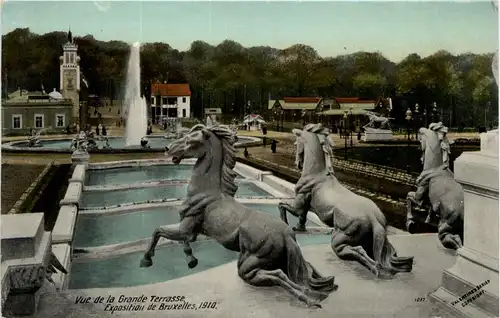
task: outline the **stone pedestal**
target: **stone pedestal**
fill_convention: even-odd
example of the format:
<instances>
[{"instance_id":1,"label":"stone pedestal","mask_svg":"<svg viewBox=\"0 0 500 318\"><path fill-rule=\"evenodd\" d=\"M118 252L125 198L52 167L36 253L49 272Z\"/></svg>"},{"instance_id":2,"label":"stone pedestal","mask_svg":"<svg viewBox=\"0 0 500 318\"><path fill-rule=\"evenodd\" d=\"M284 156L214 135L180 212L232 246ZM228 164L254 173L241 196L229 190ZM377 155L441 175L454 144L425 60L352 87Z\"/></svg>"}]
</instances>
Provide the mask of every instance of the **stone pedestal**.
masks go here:
<instances>
[{"instance_id":1,"label":"stone pedestal","mask_svg":"<svg viewBox=\"0 0 500 318\"><path fill-rule=\"evenodd\" d=\"M2 220L1 245L2 250L1 261L2 314L4 317L23 316L34 314L38 306L39 294L40 289L46 281L46 268L49 262L51 249L51 233L44 231L43 213L29 213L25 214L3 215Z\"/></svg>"},{"instance_id":2,"label":"stone pedestal","mask_svg":"<svg viewBox=\"0 0 500 318\"><path fill-rule=\"evenodd\" d=\"M377 129L369 128L365 128L365 133L363 137L363 141L378 141L393 140L393 134L391 130Z\"/></svg>"},{"instance_id":3,"label":"stone pedestal","mask_svg":"<svg viewBox=\"0 0 500 318\"><path fill-rule=\"evenodd\" d=\"M473 317L498 317L499 311L498 303L499 299L499 276L498 272L499 252L499 204L498 199L499 191L498 130L481 134L481 150L477 152L464 152L455 162L455 177L464 189L464 247L457 251L457 260L453 267L444 271L441 286L431 294L431 298L446 306L458 316Z\"/></svg>"},{"instance_id":4,"label":"stone pedestal","mask_svg":"<svg viewBox=\"0 0 500 318\"><path fill-rule=\"evenodd\" d=\"M72 166L74 167L78 165L83 165L86 167L88 166L89 158L90 156L88 152L79 150L75 150L72 155L71 158Z\"/></svg>"}]
</instances>

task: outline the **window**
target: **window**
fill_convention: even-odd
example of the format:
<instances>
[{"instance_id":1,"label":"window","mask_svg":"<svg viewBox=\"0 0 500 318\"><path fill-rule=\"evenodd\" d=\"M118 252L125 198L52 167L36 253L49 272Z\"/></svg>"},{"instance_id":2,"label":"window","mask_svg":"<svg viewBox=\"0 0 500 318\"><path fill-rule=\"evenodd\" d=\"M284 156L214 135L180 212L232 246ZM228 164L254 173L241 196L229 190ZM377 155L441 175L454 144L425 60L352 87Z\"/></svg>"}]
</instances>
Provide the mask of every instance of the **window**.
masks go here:
<instances>
[{"instance_id":1,"label":"window","mask_svg":"<svg viewBox=\"0 0 500 318\"><path fill-rule=\"evenodd\" d=\"M186 109L182 109L182 117L184 117L185 119L186 115Z\"/></svg>"},{"instance_id":2,"label":"window","mask_svg":"<svg viewBox=\"0 0 500 318\"><path fill-rule=\"evenodd\" d=\"M72 64L76 62L74 60L75 54L73 53L70 54L70 58L71 60L70 61Z\"/></svg>"},{"instance_id":3,"label":"window","mask_svg":"<svg viewBox=\"0 0 500 318\"><path fill-rule=\"evenodd\" d=\"M65 52L64 56L65 54L65 64L68 64L69 62L69 53L67 52Z\"/></svg>"},{"instance_id":4,"label":"window","mask_svg":"<svg viewBox=\"0 0 500 318\"><path fill-rule=\"evenodd\" d=\"M57 128L61 128L65 127L65 115L63 114L56 114L56 126Z\"/></svg>"},{"instance_id":5,"label":"window","mask_svg":"<svg viewBox=\"0 0 500 318\"><path fill-rule=\"evenodd\" d=\"M168 98L164 97L162 99L162 105L166 105L167 103L167 99Z\"/></svg>"},{"instance_id":6,"label":"window","mask_svg":"<svg viewBox=\"0 0 500 318\"><path fill-rule=\"evenodd\" d=\"M21 129L22 127L22 115L18 114L14 114L12 117L12 128L15 129Z\"/></svg>"},{"instance_id":7,"label":"window","mask_svg":"<svg viewBox=\"0 0 500 318\"><path fill-rule=\"evenodd\" d=\"M151 104L154 105L155 104L155 100L153 96L151 99Z\"/></svg>"},{"instance_id":8,"label":"window","mask_svg":"<svg viewBox=\"0 0 500 318\"><path fill-rule=\"evenodd\" d=\"M34 118L35 124L35 128L44 128L44 115L42 114L35 114Z\"/></svg>"},{"instance_id":9,"label":"window","mask_svg":"<svg viewBox=\"0 0 500 318\"><path fill-rule=\"evenodd\" d=\"M186 103L186 97L182 97L182 103Z\"/></svg>"}]
</instances>

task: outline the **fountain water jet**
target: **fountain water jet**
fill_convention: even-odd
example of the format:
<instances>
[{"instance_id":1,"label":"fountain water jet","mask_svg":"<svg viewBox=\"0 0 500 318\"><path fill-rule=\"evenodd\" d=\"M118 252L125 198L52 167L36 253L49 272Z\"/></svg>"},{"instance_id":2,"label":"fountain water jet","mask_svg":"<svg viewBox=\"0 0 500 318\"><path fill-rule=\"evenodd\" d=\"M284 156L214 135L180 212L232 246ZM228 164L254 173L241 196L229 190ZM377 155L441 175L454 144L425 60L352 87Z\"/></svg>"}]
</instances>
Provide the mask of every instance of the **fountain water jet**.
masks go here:
<instances>
[{"instance_id":1,"label":"fountain water jet","mask_svg":"<svg viewBox=\"0 0 500 318\"><path fill-rule=\"evenodd\" d=\"M147 107L145 98L141 97L140 86L140 43L137 42L132 45L128 65L126 84L126 89L125 102L127 114L126 135L126 146L137 146L141 145L141 139L146 134L147 126Z\"/></svg>"}]
</instances>

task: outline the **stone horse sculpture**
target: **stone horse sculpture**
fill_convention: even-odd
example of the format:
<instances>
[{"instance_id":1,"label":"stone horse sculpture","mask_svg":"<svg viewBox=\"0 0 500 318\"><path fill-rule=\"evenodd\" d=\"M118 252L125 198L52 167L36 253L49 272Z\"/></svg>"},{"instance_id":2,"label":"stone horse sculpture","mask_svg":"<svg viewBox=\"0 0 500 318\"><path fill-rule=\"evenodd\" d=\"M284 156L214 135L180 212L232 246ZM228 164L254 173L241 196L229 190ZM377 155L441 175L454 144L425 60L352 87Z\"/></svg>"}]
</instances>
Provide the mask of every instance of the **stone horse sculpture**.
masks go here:
<instances>
[{"instance_id":1,"label":"stone horse sculpture","mask_svg":"<svg viewBox=\"0 0 500 318\"><path fill-rule=\"evenodd\" d=\"M366 117L367 115L369 119L369 123L362 127L365 128L378 128L376 127L377 123L379 125L378 129L385 129L389 130L391 129L390 122L391 118L380 116L374 113L370 112L366 112Z\"/></svg>"},{"instance_id":2,"label":"stone horse sculpture","mask_svg":"<svg viewBox=\"0 0 500 318\"><path fill-rule=\"evenodd\" d=\"M213 239L229 250L240 252L237 264L239 277L249 284L257 286L269 285L280 286L311 307L321 307L319 302L327 297L333 291L337 289L333 276L324 277L308 262L304 259L292 229L279 219L258 210L252 210L233 199L238 187L234 180L237 174L233 170L235 163L234 133L224 126L217 126L206 127L200 124L193 127L189 134L171 144L168 153L174 164L179 164L182 159L197 158L189 185L187 197L182 206L180 213L181 223L159 227L154 231L151 242L141 262L141 267L151 267L156 245L161 237L172 240L183 242L189 268L197 267L198 261L193 255L189 243L195 241L198 235L202 234Z\"/></svg>"},{"instance_id":3,"label":"stone horse sculpture","mask_svg":"<svg viewBox=\"0 0 500 318\"><path fill-rule=\"evenodd\" d=\"M280 217L287 223L287 212L299 217L299 221L294 230L299 231L305 231L308 211L314 212L326 225L334 228L332 234L331 247L339 258L344 260L353 259L365 266L376 276L390 277L398 272L411 272L413 263L413 257L398 257L394 248L388 240L386 219L378 207L373 201L352 192L343 186L334 176L332 166L326 164L325 153L330 161L334 143L330 136L330 131L319 124L310 124L305 126L303 130L295 129L293 131L297 138L296 164L299 169L303 166L301 176L295 187L295 193L296 197L292 200L286 200L279 203Z\"/></svg>"},{"instance_id":4,"label":"stone horse sculpture","mask_svg":"<svg viewBox=\"0 0 500 318\"><path fill-rule=\"evenodd\" d=\"M449 169L449 164L450 142L446 137L447 129L441 122L429 124L429 128L420 128L419 132L420 136L421 148L423 152L422 160L423 164L423 171L417 179L417 192L408 192L407 199L407 206L408 212L406 225L409 230L414 223L414 219L413 210L415 205L421 207L425 201L429 201L431 207L425 222L430 223L433 217L439 218L438 233L438 237L444 247L455 250L462 246L463 238L464 196L464 192L462 187L455 179L453 174Z\"/></svg>"}]
</instances>

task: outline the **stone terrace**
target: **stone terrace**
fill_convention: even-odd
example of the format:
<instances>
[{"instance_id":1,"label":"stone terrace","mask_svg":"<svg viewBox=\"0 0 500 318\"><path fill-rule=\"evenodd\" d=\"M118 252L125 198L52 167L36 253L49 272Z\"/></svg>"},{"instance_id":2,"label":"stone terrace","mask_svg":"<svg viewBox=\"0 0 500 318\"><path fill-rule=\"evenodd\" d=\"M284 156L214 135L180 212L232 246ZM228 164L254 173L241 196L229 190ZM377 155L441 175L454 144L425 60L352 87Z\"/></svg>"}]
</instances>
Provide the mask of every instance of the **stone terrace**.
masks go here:
<instances>
[{"instance_id":1,"label":"stone terrace","mask_svg":"<svg viewBox=\"0 0 500 318\"><path fill-rule=\"evenodd\" d=\"M126 288L95 289L85 290L69 290L62 293L47 292L41 296L39 313L36 317L108 317L112 316L147 317L174 316L179 318L190 317L254 317L263 318L280 317L297 318L310 317L314 318L333 317L339 318L356 317L402 317L409 318L432 317L454 317L438 308L427 299L427 295L439 286L443 270L452 266L455 259L454 252L446 251L441 247L435 234L423 235L390 235L390 240L401 255L415 255L415 260L413 273L402 273L389 280L375 279L372 274L358 263L341 261L334 254L329 245L320 245L304 247L303 252L306 259L316 266L321 273L335 275L339 289L322 302L323 309L309 309L278 287L255 287L247 285L238 277L235 262L197 274L162 283ZM195 304L205 301L218 301L218 310L188 310L137 312L116 312L112 315L104 310L105 304L74 304L77 296L87 296L93 297L111 295L118 298L122 294L129 296L167 296L182 295L186 297L186 301ZM423 302L415 302L416 297L426 298ZM146 270L138 267L137 271Z\"/></svg>"}]
</instances>

